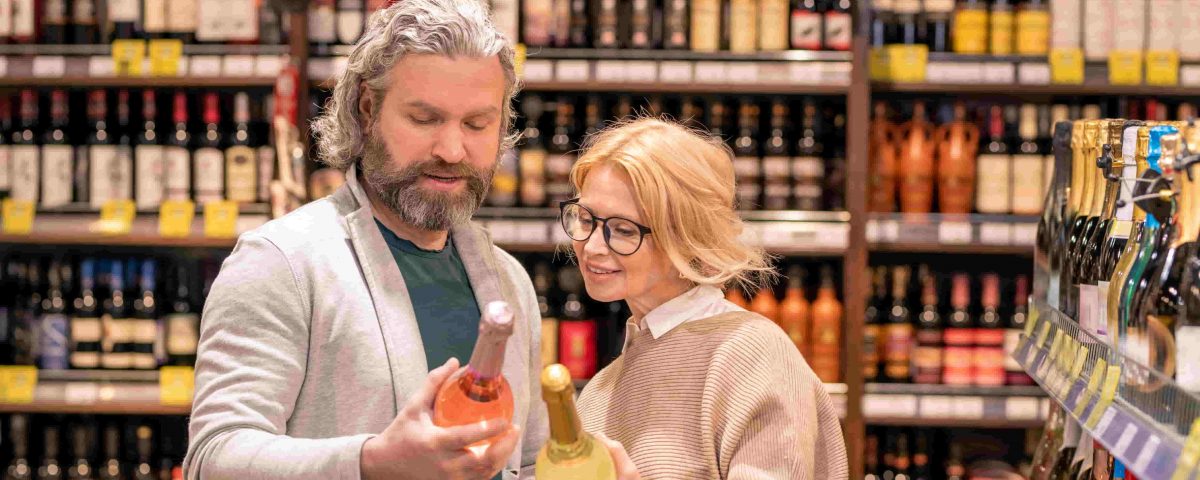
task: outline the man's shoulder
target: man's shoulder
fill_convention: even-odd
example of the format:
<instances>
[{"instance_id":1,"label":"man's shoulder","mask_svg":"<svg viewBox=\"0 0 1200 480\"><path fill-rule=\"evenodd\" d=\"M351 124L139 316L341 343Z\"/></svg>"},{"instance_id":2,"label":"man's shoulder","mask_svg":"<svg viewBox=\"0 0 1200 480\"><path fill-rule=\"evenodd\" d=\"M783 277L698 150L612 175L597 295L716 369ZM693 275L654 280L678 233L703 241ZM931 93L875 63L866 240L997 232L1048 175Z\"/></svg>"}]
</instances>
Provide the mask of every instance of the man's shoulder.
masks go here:
<instances>
[{"instance_id":1,"label":"man's shoulder","mask_svg":"<svg viewBox=\"0 0 1200 480\"><path fill-rule=\"evenodd\" d=\"M331 195L309 203L281 217L269 221L259 227L244 233L244 237L257 237L267 240L285 252L294 251L317 243L347 238L345 214Z\"/></svg>"}]
</instances>

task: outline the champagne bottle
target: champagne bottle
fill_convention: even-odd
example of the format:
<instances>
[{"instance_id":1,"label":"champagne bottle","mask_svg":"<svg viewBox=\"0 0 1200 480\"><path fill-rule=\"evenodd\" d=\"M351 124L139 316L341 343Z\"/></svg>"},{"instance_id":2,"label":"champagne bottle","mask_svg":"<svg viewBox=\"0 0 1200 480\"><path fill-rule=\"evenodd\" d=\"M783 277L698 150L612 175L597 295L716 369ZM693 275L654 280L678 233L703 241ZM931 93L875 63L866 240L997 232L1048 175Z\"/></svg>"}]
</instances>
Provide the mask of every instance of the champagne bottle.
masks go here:
<instances>
[{"instance_id":1,"label":"champagne bottle","mask_svg":"<svg viewBox=\"0 0 1200 480\"><path fill-rule=\"evenodd\" d=\"M464 425L495 419L512 420L514 409L512 390L501 372L504 360L507 341L513 331L513 312L506 303L497 301L486 305L480 322L478 338L469 363L464 373L456 379L446 382L436 396L433 422L440 426ZM467 447L481 454L497 438L491 438Z\"/></svg>"},{"instance_id":2,"label":"champagne bottle","mask_svg":"<svg viewBox=\"0 0 1200 480\"><path fill-rule=\"evenodd\" d=\"M583 431L574 400L575 391L569 371L563 365L553 364L544 368L541 376L542 394L547 407L550 431L550 437L539 453L535 468L535 476L541 480L569 479L592 480L616 479L613 461L606 447L590 434Z\"/></svg>"},{"instance_id":3,"label":"champagne bottle","mask_svg":"<svg viewBox=\"0 0 1200 480\"><path fill-rule=\"evenodd\" d=\"M1112 344L1116 333L1116 325L1109 310L1110 286L1122 253L1126 248L1132 230L1133 218L1132 183L1136 178L1137 128L1145 123L1138 121L1126 121L1122 126L1122 135L1119 152L1114 148L1109 160L1106 181L1105 215L1107 219L1100 229L1104 231L1103 245L1100 249L1093 266L1093 274L1097 284L1098 312L1096 320L1098 326L1103 326L1108 343Z\"/></svg>"},{"instance_id":4,"label":"champagne bottle","mask_svg":"<svg viewBox=\"0 0 1200 480\"><path fill-rule=\"evenodd\" d=\"M1127 316L1122 306L1124 287L1133 267L1133 261L1138 255L1147 233L1146 212L1140 208L1136 208L1132 199L1132 186L1127 186L1129 192L1123 194L1128 203L1131 233L1109 279L1109 288L1106 309L1108 330L1112 336L1111 340L1113 348L1123 353L1126 349L1125 345L1129 337ZM1134 127L1135 145L1135 153L1133 161L1126 165L1122 174L1123 182L1132 183L1149 169L1149 163L1147 159L1149 152L1149 126Z\"/></svg>"}]
</instances>

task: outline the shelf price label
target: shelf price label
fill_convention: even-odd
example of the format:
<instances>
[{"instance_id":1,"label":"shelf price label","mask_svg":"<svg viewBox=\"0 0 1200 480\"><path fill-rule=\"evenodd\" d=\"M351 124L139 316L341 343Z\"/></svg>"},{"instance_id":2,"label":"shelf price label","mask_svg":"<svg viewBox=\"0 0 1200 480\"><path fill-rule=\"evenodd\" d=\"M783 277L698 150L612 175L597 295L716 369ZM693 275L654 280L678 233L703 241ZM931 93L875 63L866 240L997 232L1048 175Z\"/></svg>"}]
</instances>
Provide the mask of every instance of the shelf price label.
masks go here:
<instances>
[{"instance_id":1,"label":"shelf price label","mask_svg":"<svg viewBox=\"0 0 1200 480\"><path fill-rule=\"evenodd\" d=\"M34 393L38 379L38 373L36 367L30 366L0 366L0 403L17 404L31 404L34 399Z\"/></svg>"},{"instance_id":2,"label":"shelf price label","mask_svg":"<svg viewBox=\"0 0 1200 480\"><path fill-rule=\"evenodd\" d=\"M1024 329L1024 336L1031 342L1035 341L1034 340L1033 336L1039 320L1039 316L1037 312L1036 308L1029 308L1029 316Z\"/></svg>"},{"instance_id":3,"label":"shelf price label","mask_svg":"<svg viewBox=\"0 0 1200 480\"><path fill-rule=\"evenodd\" d=\"M110 200L102 205L99 222L96 225L96 231L104 234L113 235L125 235L129 234L132 228L132 223L136 213L136 208L133 200Z\"/></svg>"},{"instance_id":4,"label":"shelf price label","mask_svg":"<svg viewBox=\"0 0 1200 480\"><path fill-rule=\"evenodd\" d=\"M1046 321L1041 324L1040 332L1038 336L1039 342L1041 344L1042 348L1046 348L1049 344L1050 339L1049 334L1052 326L1052 322Z\"/></svg>"},{"instance_id":5,"label":"shelf price label","mask_svg":"<svg viewBox=\"0 0 1200 480\"><path fill-rule=\"evenodd\" d=\"M928 47L924 45L888 45L889 80L896 82L908 82L917 83L925 81L928 61Z\"/></svg>"},{"instance_id":6,"label":"shelf price label","mask_svg":"<svg viewBox=\"0 0 1200 480\"><path fill-rule=\"evenodd\" d=\"M1189 478L1200 462L1200 419L1196 419L1192 425L1190 432L1185 442L1180 456L1177 462L1177 466L1171 480L1185 480Z\"/></svg>"},{"instance_id":7,"label":"shelf price label","mask_svg":"<svg viewBox=\"0 0 1200 480\"><path fill-rule=\"evenodd\" d=\"M1094 365L1086 387L1081 394L1080 400L1074 411L1076 416L1082 418L1084 411L1100 387L1102 379L1107 369L1107 361L1102 358L1097 360L1096 364Z\"/></svg>"},{"instance_id":8,"label":"shelf price label","mask_svg":"<svg viewBox=\"0 0 1200 480\"><path fill-rule=\"evenodd\" d=\"M1049 62L1051 70L1051 82L1057 84L1074 84L1076 85L1084 83L1084 59L1082 50L1078 48L1055 48L1050 51L1049 58Z\"/></svg>"},{"instance_id":9,"label":"shelf price label","mask_svg":"<svg viewBox=\"0 0 1200 480\"><path fill-rule=\"evenodd\" d=\"M1075 381L1081 374L1087 359L1089 352L1089 348L1073 340L1073 349L1075 354L1073 359L1068 359L1070 365L1069 375L1066 377L1060 390L1060 397L1067 398Z\"/></svg>"},{"instance_id":10,"label":"shelf price label","mask_svg":"<svg viewBox=\"0 0 1200 480\"><path fill-rule=\"evenodd\" d=\"M1112 403L1116 393L1121 375L1121 369L1119 365L1114 364L1107 367L1100 393L1100 397L1095 408L1093 410L1085 423L1090 430L1095 430L1105 412Z\"/></svg>"},{"instance_id":11,"label":"shelf price label","mask_svg":"<svg viewBox=\"0 0 1200 480\"><path fill-rule=\"evenodd\" d=\"M28 235L32 230L33 221L36 213L35 207L33 201L19 200L9 198L3 200L2 206L0 206L0 216L2 216L2 229L4 234L17 235Z\"/></svg>"},{"instance_id":12,"label":"shelf price label","mask_svg":"<svg viewBox=\"0 0 1200 480\"><path fill-rule=\"evenodd\" d=\"M186 406L191 404L194 392L194 372L193 367L165 366L160 369L160 401L161 405L180 406Z\"/></svg>"},{"instance_id":13,"label":"shelf price label","mask_svg":"<svg viewBox=\"0 0 1200 480\"><path fill-rule=\"evenodd\" d=\"M1143 77L1142 75L1143 67L1143 54L1141 50L1114 50L1110 52L1108 61L1109 79L1110 84L1115 85L1141 85Z\"/></svg>"},{"instance_id":14,"label":"shelf price label","mask_svg":"<svg viewBox=\"0 0 1200 480\"><path fill-rule=\"evenodd\" d=\"M190 236L192 223L195 215L195 206L193 202L186 200L168 200L163 202L160 208L159 225L159 234L164 237L175 238L184 238Z\"/></svg>"},{"instance_id":15,"label":"shelf price label","mask_svg":"<svg viewBox=\"0 0 1200 480\"><path fill-rule=\"evenodd\" d=\"M149 41L148 45L151 70L151 75L172 77L180 75L180 63L183 49L181 40L177 39L155 39Z\"/></svg>"},{"instance_id":16,"label":"shelf price label","mask_svg":"<svg viewBox=\"0 0 1200 480\"><path fill-rule=\"evenodd\" d=\"M119 40L114 40L111 45L114 70L115 75L120 76L138 76L142 75L143 63L146 57L146 43L140 40L123 39Z\"/></svg>"},{"instance_id":17,"label":"shelf price label","mask_svg":"<svg viewBox=\"0 0 1200 480\"><path fill-rule=\"evenodd\" d=\"M237 225L239 214L238 202L226 201L209 202L204 205L204 233L207 238L234 238L237 233Z\"/></svg>"},{"instance_id":18,"label":"shelf price label","mask_svg":"<svg viewBox=\"0 0 1200 480\"><path fill-rule=\"evenodd\" d=\"M1146 72L1146 82L1149 85L1160 86L1177 86L1179 82L1180 61L1178 51L1174 50L1151 50L1146 52L1145 64Z\"/></svg>"}]
</instances>

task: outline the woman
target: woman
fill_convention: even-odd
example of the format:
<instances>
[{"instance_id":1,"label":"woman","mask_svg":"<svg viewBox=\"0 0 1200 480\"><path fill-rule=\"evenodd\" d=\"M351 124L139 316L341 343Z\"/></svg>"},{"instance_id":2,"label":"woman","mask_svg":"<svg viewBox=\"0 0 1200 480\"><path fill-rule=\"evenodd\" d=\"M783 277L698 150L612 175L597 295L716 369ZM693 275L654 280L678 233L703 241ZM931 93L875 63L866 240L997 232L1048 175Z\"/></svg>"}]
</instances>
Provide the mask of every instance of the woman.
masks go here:
<instances>
[{"instance_id":1,"label":"woman","mask_svg":"<svg viewBox=\"0 0 1200 480\"><path fill-rule=\"evenodd\" d=\"M774 274L765 253L740 241L743 224L735 210L735 182L731 153L722 141L664 120L642 118L607 129L590 138L570 177L579 197L561 204L562 221L590 296L600 302L626 301L631 311L623 354L590 381L578 401L585 430L606 436L619 464L625 463L625 452L643 478L686 479L844 479L849 475L840 424L826 391L785 333L772 322L724 300L722 287L757 287Z\"/></svg>"}]
</instances>

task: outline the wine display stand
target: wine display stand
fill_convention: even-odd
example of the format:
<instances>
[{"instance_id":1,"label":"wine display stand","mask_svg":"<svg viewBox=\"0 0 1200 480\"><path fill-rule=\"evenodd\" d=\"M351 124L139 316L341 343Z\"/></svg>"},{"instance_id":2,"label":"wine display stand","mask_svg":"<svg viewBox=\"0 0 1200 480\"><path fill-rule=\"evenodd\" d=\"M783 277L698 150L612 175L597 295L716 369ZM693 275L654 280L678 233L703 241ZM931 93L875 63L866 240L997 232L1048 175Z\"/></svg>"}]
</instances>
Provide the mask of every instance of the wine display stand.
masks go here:
<instances>
[{"instance_id":1,"label":"wine display stand","mask_svg":"<svg viewBox=\"0 0 1200 480\"><path fill-rule=\"evenodd\" d=\"M191 406L189 402L178 402L164 401L164 381L160 371L37 371L36 380L23 400L20 394L14 395L10 392L3 392L0 399L0 413L98 414L165 415L189 415Z\"/></svg>"},{"instance_id":2,"label":"wine display stand","mask_svg":"<svg viewBox=\"0 0 1200 480\"><path fill-rule=\"evenodd\" d=\"M1022 366L1075 421L1141 478L1152 480L1200 478L1194 461L1186 462L1185 445L1200 442L1200 431L1192 426L1200 414L1200 396L1186 392L1168 378L1117 352L1107 342L1080 328L1078 323L1038 299L1031 303L1031 319L1020 342L1011 354Z\"/></svg>"},{"instance_id":3,"label":"wine display stand","mask_svg":"<svg viewBox=\"0 0 1200 480\"><path fill-rule=\"evenodd\" d=\"M1049 400L1040 388L1033 386L974 387L969 386L867 383L863 404L864 417L868 425L929 427L989 428L1010 429L1037 428L1045 422L1049 408Z\"/></svg>"},{"instance_id":4,"label":"wine display stand","mask_svg":"<svg viewBox=\"0 0 1200 480\"><path fill-rule=\"evenodd\" d=\"M883 252L917 252L1032 255L1038 219L1032 216L996 215L906 214L877 214L871 214L866 224L866 239L872 251Z\"/></svg>"}]
</instances>

